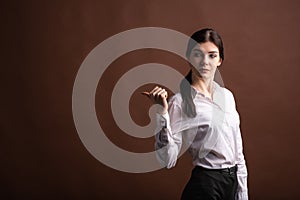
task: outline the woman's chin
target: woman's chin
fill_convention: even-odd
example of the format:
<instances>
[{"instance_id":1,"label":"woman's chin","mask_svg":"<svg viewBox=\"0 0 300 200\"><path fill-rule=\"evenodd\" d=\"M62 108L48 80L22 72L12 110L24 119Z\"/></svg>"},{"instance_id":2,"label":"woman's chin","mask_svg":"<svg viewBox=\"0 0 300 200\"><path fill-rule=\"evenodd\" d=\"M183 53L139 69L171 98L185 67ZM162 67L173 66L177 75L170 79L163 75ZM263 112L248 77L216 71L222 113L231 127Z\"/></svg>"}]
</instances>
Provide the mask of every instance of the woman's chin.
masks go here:
<instances>
[{"instance_id":1,"label":"woman's chin","mask_svg":"<svg viewBox=\"0 0 300 200\"><path fill-rule=\"evenodd\" d=\"M204 71L198 71L199 76L203 78L209 78L210 76L210 75L207 71L203 72Z\"/></svg>"}]
</instances>

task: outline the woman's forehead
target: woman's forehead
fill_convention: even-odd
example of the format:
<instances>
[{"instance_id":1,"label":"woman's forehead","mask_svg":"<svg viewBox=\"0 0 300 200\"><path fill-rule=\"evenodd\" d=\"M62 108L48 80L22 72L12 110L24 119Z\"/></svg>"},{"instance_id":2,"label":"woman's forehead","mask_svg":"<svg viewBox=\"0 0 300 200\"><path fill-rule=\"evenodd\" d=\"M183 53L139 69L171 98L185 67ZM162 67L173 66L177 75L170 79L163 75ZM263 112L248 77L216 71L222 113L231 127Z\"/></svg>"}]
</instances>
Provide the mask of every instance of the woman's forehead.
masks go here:
<instances>
[{"instance_id":1,"label":"woman's forehead","mask_svg":"<svg viewBox=\"0 0 300 200\"><path fill-rule=\"evenodd\" d=\"M193 50L198 50L206 52L210 52L214 51L215 52L219 52L219 50L217 46L213 43L208 41L208 42L201 43L197 43L193 48Z\"/></svg>"}]
</instances>

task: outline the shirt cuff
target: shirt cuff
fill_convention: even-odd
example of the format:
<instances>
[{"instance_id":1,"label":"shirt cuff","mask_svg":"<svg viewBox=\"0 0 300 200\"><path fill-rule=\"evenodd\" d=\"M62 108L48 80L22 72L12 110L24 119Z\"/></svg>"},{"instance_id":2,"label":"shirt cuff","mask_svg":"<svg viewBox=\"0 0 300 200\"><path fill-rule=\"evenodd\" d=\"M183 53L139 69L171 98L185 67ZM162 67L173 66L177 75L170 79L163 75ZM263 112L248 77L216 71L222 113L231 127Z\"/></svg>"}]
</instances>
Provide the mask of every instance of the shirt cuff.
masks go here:
<instances>
[{"instance_id":1,"label":"shirt cuff","mask_svg":"<svg viewBox=\"0 0 300 200\"><path fill-rule=\"evenodd\" d=\"M170 129L170 122L169 115L168 113L162 114L156 113L157 124L156 129L156 137L158 141L159 146L163 146L167 145L170 141L169 135L168 133Z\"/></svg>"},{"instance_id":2,"label":"shirt cuff","mask_svg":"<svg viewBox=\"0 0 300 200\"><path fill-rule=\"evenodd\" d=\"M248 192L246 191L242 191L244 192L237 192L236 197L235 199L238 200L248 200Z\"/></svg>"},{"instance_id":3,"label":"shirt cuff","mask_svg":"<svg viewBox=\"0 0 300 200\"><path fill-rule=\"evenodd\" d=\"M170 118L168 112L164 114L162 114L156 113L157 125L157 129L160 130L163 128L166 128L170 129Z\"/></svg>"}]
</instances>

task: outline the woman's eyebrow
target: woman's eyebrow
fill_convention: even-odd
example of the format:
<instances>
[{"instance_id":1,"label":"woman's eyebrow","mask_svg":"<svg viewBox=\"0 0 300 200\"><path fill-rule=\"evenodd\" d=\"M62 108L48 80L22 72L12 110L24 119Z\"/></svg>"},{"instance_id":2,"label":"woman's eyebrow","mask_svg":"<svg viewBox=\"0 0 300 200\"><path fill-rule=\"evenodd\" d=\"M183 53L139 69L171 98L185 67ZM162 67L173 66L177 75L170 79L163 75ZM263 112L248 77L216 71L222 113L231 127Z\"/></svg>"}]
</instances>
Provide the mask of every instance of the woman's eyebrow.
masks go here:
<instances>
[{"instance_id":1,"label":"woman's eyebrow","mask_svg":"<svg viewBox=\"0 0 300 200\"><path fill-rule=\"evenodd\" d=\"M202 52L204 52L202 50L198 49L193 49L193 51ZM207 53L220 53L217 51L210 51Z\"/></svg>"}]
</instances>

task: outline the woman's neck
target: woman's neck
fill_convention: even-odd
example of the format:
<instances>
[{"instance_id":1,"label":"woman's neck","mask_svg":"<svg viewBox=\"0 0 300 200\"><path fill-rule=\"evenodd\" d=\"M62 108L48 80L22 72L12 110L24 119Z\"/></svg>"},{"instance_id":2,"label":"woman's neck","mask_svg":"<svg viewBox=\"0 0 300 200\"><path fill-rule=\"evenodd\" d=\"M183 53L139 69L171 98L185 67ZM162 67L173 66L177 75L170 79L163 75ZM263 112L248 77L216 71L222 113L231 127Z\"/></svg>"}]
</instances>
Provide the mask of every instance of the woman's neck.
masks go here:
<instances>
[{"instance_id":1,"label":"woman's neck","mask_svg":"<svg viewBox=\"0 0 300 200\"><path fill-rule=\"evenodd\" d=\"M213 87L213 78L211 79L204 79L194 75L193 73L192 75L192 86L194 87L200 92L206 96L212 99Z\"/></svg>"}]
</instances>

